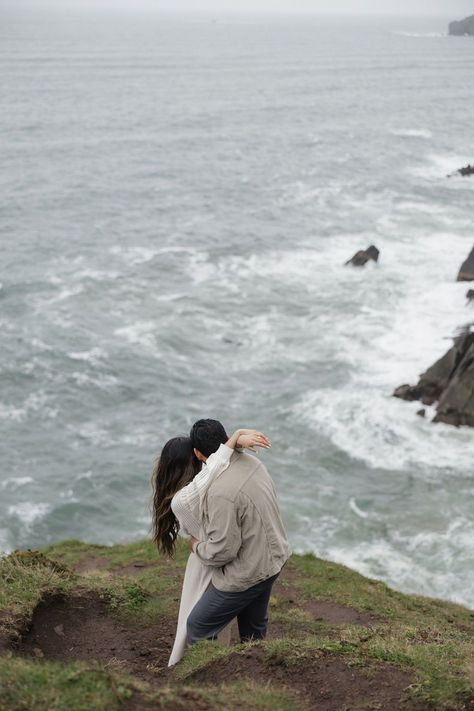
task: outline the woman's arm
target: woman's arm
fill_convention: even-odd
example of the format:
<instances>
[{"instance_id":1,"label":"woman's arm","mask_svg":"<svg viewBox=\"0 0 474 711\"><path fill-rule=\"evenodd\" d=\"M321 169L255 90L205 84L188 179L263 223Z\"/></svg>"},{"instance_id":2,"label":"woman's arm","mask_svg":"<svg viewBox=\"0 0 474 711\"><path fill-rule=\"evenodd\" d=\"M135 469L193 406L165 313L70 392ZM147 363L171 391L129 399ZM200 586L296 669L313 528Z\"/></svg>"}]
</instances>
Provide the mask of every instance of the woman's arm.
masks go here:
<instances>
[{"instance_id":1,"label":"woman's arm","mask_svg":"<svg viewBox=\"0 0 474 711\"><path fill-rule=\"evenodd\" d=\"M251 429L237 429L224 445L220 445L219 449L208 457L201 471L194 480L198 485L202 478L208 479L230 461L231 454L237 447L242 448L246 448L255 452L257 447L268 449L271 445L267 437L261 432Z\"/></svg>"},{"instance_id":2,"label":"woman's arm","mask_svg":"<svg viewBox=\"0 0 474 711\"><path fill-rule=\"evenodd\" d=\"M206 493L213 480L228 467L232 455L236 447L247 448L254 452L258 446L267 449L271 446L268 438L262 433L255 430L241 429L235 431L225 444L221 444L218 450L208 457L199 474L186 486L181 489L175 496L173 500L173 510L182 524L187 515L196 512L196 505L200 508Z\"/></svg>"}]
</instances>

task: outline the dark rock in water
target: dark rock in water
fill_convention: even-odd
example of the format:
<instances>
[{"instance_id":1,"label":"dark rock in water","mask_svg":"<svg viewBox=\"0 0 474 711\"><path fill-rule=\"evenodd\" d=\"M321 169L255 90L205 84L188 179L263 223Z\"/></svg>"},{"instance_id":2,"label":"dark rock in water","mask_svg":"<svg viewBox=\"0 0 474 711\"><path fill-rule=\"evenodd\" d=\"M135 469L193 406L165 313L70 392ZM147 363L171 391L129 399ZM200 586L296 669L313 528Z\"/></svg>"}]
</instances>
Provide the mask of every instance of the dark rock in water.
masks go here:
<instances>
[{"instance_id":1,"label":"dark rock in water","mask_svg":"<svg viewBox=\"0 0 474 711\"><path fill-rule=\"evenodd\" d=\"M457 277L457 281L474 281L474 247L467 258L461 266L460 270Z\"/></svg>"},{"instance_id":2,"label":"dark rock in water","mask_svg":"<svg viewBox=\"0 0 474 711\"><path fill-rule=\"evenodd\" d=\"M459 426L463 425L474 426L474 334L470 334L470 339L467 335L464 339L465 348L462 353L462 357L450 382L440 399L434 421Z\"/></svg>"},{"instance_id":3,"label":"dark rock in water","mask_svg":"<svg viewBox=\"0 0 474 711\"><path fill-rule=\"evenodd\" d=\"M416 414L421 417L424 418L426 414L426 410L424 408L419 410L418 410Z\"/></svg>"},{"instance_id":4,"label":"dark rock in water","mask_svg":"<svg viewBox=\"0 0 474 711\"><path fill-rule=\"evenodd\" d=\"M393 396L407 401L415 401L420 400L422 395L422 391L416 386L410 386L409 384L405 384L400 386L394 391Z\"/></svg>"},{"instance_id":5,"label":"dark rock in water","mask_svg":"<svg viewBox=\"0 0 474 711\"><path fill-rule=\"evenodd\" d=\"M466 299L470 302L474 300L474 289L471 289L467 291L466 295Z\"/></svg>"},{"instance_id":6,"label":"dark rock in water","mask_svg":"<svg viewBox=\"0 0 474 711\"><path fill-rule=\"evenodd\" d=\"M456 175L460 175L464 177L468 177L474 175L474 165L472 165L468 164L468 165L461 168L448 175L447 177L450 178Z\"/></svg>"},{"instance_id":7,"label":"dark rock in water","mask_svg":"<svg viewBox=\"0 0 474 711\"><path fill-rule=\"evenodd\" d=\"M378 249L372 244L368 249L364 250L359 250L351 259L346 262L346 265L351 264L358 267L363 266L369 261L372 260L377 263L379 258L380 253Z\"/></svg>"},{"instance_id":8,"label":"dark rock in water","mask_svg":"<svg viewBox=\"0 0 474 711\"><path fill-rule=\"evenodd\" d=\"M449 34L456 36L470 35L474 35L474 15L464 19L460 21L455 21L449 24Z\"/></svg>"},{"instance_id":9,"label":"dark rock in water","mask_svg":"<svg viewBox=\"0 0 474 711\"><path fill-rule=\"evenodd\" d=\"M431 405L439 399L449 382L456 365L457 359L457 349L455 344L447 353L425 372L421 375L418 387L421 391L421 401L426 405Z\"/></svg>"},{"instance_id":10,"label":"dark rock in water","mask_svg":"<svg viewBox=\"0 0 474 711\"><path fill-rule=\"evenodd\" d=\"M433 422L443 422L457 426L464 425L474 426L474 333L467 329L454 339L454 344L445 355L441 358L422 375L416 386L403 385L394 392L394 396L407 400L420 400L426 405L431 405L438 400L437 412ZM421 414L421 409L417 414Z\"/></svg>"},{"instance_id":11,"label":"dark rock in water","mask_svg":"<svg viewBox=\"0 0 474 711\"><path fill-rule=\"evenodd\" d=\"M426 405L431 405L438 400L449 381L450 374L454 366L455 356L454 355L454 346L439 360L421 376L417 386L412 386L405 384L396 389L393 396L409 401L421 400Z\"/></svg>"},{"instance_id":12,"label":"dark rock in water","mask_svg":"<svg viewBox=\"0 0 474 711\"><path fill-rule=\"evenodd\" d=\"M474 175L474 165L472 165L468 164L468 165L459 169L458 172L461 176L469 176Z\"/></svg>"}]
</instances>

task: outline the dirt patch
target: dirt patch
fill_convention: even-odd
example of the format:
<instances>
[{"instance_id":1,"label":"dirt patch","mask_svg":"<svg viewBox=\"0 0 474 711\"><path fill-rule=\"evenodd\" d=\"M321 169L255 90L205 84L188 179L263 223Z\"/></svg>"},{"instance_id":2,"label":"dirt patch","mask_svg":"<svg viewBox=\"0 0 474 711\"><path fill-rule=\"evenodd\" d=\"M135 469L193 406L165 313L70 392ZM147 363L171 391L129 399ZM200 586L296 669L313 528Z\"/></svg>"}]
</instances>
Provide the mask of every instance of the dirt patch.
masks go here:
<instances>
[{"instance_id":1,"label":"dirt patch","mask_svg":"<svg viewBox=\"0 0 474 711\"><path fill-rule=\"evenodd\" d=\"M140 678L153 682L166 673L166 668L174 637L175 621L164 620L160 625L141 628L134 625L128 626L113 616L106 599L102 598L96 593L91 592L83 595L70 597L52 596L43 600L34 611L30 628L23 636L17 647L17 652L24 655L67 662L74 660L97 660L107 663L118 663L122 668Z\"/></svg>"},{"instance_id":2,"label":"dirt patch","mask_svg":"<svg viewBox=\"0 0 474 711\"><path fill-rule=\"evenodd\" d=\"M313 619L331 624L351 624L369 627L377 624L381 621L369 613L359 611L351 607L325 600L304 598L301 592L294 587L278 580L274 587L274 594L287 603L310 614Z\"/></svg>"},{"instance_id":3,"label":"dirt patch","mask_svg":"<svg viewBox=\"0 0 474 711\"><path fill-rule=\"evenodd\" d=\"M142 561L138 560L131 562L124 566L117 568L113 569L110 571L113 575L124 576L136 576L141 574L145 570L153 567L157 567L156 565Z\"/></svg>"},{"instance_id":4,"label":"dirt patch","mask_svg":"<svg viewBox=\"0 0 474 711\"><path fill-rule=\"evenodd\" d=\"M78 562L74 567L74 571L79 574L82 573L99 570L107 570L110 563L109 559L105 557L85 557Z\"/></svg>"},{"instance_id":5,"label":"dirt patch","mask_svg":"<svg viewBox=\"0 0 474 711\"><path fill-rule=\"evenodd\" d=\"M18 631L21 627L21 621L15 618L9 613L5 611L0 611L0 654L4 653L11 650L13 645L19 636Z\"/></svg>"},{"instance_id":6,"label":"dirt patch","mask_svg":"<svg viewBox=\"0 0 474 711\"><path fill-rule=\"evenodd\" d=\"M160 575L175 577L183 577L183 571L172 562L163 564L163 562L158 563L136 559L125 565L111 568L110 558L97 556L92 556L81 559L74 567L74 571L79 574L96 571L107 571L108 574L115 576L123 576L130 577L139 576L143 571L154 567Z\"/></svg>"},{"instance_id":7,"label":"dirt patch","mask_svg":"<svg viewBox=\"0 0 474 711\"><path fill-rule=\"evenodd\" d=\"M0 654L1 654L11 649L12 639L11 635L10 635L1 627L2 623L2 620L0 616Z\"/></svg>"},{"instance_id":8,"label":"dirt patch","mask_svg":"<svg viewBox=\"0 0 474 711\"><path fill-rule=\"evenodd\" d=\"M137 560L135 560L128 564L120 567L114 568L109 571L112 575L123 576L136 576L141 574L144 570L151 569L155 569L158 575L163 576L167 576L180 579L182 580L184 576L183 570L179 568L172 562L160 565L153 563Z\"/></svg>"},{"instance_id":9,"label":"dirt patch","mask_svg":"<svg viewBox=\"0 0 474 711\"><path fill-rule=\"evenodd\" d=\"M367 709L383 709L383 711L421 711L422 707L408 697L406 689L413 680L409 673L391 665L372 664L366 667L351 666L350 660L327 655L310 661L306 659L297 665L285 666L278 661L265 660L263 650L255 647L246 654L235 654L213 663L209 668L196 673L190 680L208 684L217 684L234 680L251 679L257 682L267 683L293 690L304 707L321 711L362 708Z\"/></svg>"}]
</instances>

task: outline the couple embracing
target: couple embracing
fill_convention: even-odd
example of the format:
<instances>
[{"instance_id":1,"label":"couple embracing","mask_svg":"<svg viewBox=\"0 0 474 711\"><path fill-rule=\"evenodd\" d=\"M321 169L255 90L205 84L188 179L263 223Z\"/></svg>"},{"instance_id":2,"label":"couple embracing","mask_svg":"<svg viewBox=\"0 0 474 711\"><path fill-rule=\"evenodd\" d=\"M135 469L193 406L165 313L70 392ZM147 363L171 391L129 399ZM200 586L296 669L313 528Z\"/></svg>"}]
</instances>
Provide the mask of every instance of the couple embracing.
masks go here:
<instances>
[{"instance_id":1,"label":"couple embracing","mask_svg":"<svg viewBox=\"0 0 474 711\"><path fill-rule=\"evenodd\" d=\"M229 438L220 422L208 419L195 422L188 437L179 437L166 442L153 473L153 536L160 552L173 556L178 532L188 537L191 552L186 567L179 612L176 636L168 666L176 664L182 657L187 646L202 640L230 639L230 623L236 617L241 641L262 639L266 636L268 607L272 586L290 555L290 550L278 506L274 484L265 467L259 459L244 450L256 452L258 447L268 449L271 445L264 434L255 430L238 430Z\"/></svg>"}]
</instances>

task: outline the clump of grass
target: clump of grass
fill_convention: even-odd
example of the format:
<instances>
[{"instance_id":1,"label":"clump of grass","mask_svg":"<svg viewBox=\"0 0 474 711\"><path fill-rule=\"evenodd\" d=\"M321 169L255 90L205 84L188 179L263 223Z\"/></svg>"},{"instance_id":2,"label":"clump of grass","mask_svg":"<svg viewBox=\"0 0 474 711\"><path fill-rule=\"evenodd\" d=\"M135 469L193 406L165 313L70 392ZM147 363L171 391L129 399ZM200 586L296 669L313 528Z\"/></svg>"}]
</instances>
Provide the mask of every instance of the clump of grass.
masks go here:
<instances>
[{"instance_id":1,"label":"clump of grass","mask_svg":"<svg viewBox=\"0 0 474 711\"><path fill-rule=\"evenodd\" d=\"M192 675L214 663L232 654L238 653L241 650L247 650L250 645L224 646L215 642L205 641L194 645L188 649L183 659L174 667L172 672L175 679L180 680L184 680Z\"/></svg>"},{"instance_id":2,"label":"clump of grass","mask_svg":"<svg viewBox=\"0 0 474 711\"><path fill-rule=\"evenodd\" d=\"M36 711L40 709L51 711L63 711L67 709L74 711L114 711L120 709L123 701L131 697L133 686L127 681L118 679L114 675L98 666L81 663L72 663L65 665L55 662L38 662L21 658L0 657L0 711Z\"/></svg>"},{"instance_id":3,"label":"clump of grass","mask_svg":"<svg viewBox=\"0 0 474 711\"><path fill-rule=\"evenodd\" d=\"M1 626L6 633L14 632L18 626L29 620L35 607L45 593L53 590L57 592L67 592L72 590L76 584L77 578L70 570L41 554L36 552L16 552L0 559L0 607L3 619Z\"/></svg>"},{"instance_id":4,"label":"clump of grass","mask_svg":"<svg viewBox=\"0 0 474 711\"><path fill-rule=\"evenodd\" d=\"M190 711L190 709L205 709L209 711L224 711L250 709L254 711L301 711L301 706L291 692L286 689L274 687L268 685L262 686L252 681L225 684L209 687L198 687L186 686L177 688L171 687L165 688L149 699L149 703L154 703L152 707L164 711Z\"/></svg>"}]
</instances>

